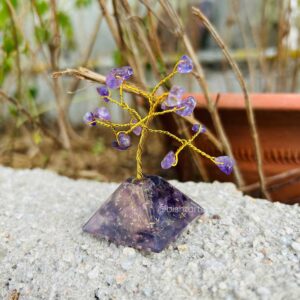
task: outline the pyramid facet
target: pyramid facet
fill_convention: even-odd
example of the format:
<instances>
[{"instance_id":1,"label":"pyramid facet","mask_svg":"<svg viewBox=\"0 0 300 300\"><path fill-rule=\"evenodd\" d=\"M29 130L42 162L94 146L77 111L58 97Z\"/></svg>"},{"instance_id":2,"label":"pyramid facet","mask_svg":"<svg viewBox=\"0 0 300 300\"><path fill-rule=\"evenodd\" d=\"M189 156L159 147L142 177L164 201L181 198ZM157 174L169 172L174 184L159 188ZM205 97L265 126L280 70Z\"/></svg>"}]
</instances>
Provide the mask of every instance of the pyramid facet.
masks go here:
<instances>
[{"instance_id":1,"label":"pyramid facet","mask_svg":"<svg viewBox=\"0 0 300 300\"><path fill-rule=\"evenodd\" d=\"M137 180L130 178L123 182L102 206L97 211L84 226L83 230L97 237L105 238L119 245L124 245L148 251L159 252L176 239L186 226L195 218L203 214L204 210L197 204L161 177L155 176L146 176L143 180Z\"/></svg>"}]
</instances>

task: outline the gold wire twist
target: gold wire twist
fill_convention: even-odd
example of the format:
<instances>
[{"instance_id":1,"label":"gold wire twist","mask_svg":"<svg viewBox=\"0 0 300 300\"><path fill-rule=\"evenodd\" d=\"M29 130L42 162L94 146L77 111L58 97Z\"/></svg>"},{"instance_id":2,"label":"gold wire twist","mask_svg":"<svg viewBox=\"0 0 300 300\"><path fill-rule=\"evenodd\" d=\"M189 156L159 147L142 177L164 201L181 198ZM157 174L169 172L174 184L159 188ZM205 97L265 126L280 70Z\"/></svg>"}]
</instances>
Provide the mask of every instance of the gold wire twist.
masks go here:
<instances>
[{"instance_id":1,"label":"gold wire twist","mask_svg":"<svg viewBox=\"0 0 300 300\"><path fill-rule=\"evenodd\" d=\"M162 94L158 96L154 96L160 86L172 78L177 72L177 68L178 62L171 73L161 80L153 89L150 93L146 92L135 86L123 82L120 86L120 101L113 99L110 95L105 97L113 103L125 110L127 110L131 117L130 123L123 124L110 122L110 121L96 119L96 123L98 124L112 129L118 141L118 136L121 132L127 134L131 133L136 127L141 126L142 130L136 154L137 170L136 179L139 180L143 178L142 161L142 156L148 132L153 133L166 135L172 138L181 144L175 154L175 161L173 165L174 167L178 162L178 156L183 149L188 146L189 147L196 152L207 158L216 164L224 164L221 162L217 162L215 157L209 155L192 144L195 139L202 131L202 125L200 125L198 132L193 135L189 140L183 139L167 131L149 128L149 125L155 117L169 113L175 112L184 108L175 108L163 111L156 112L157 106L168 96L168 92ZM128 106L128 105L124 100L123 92L125 88L129 92L142 96L148 100L150 108L147 115L143 117L134 109ZM127 130L116 131L115 128L125 128L128 127ZM138 119L136 123L132 123L134 119ZM90 126L94 122L89 122Z\"/></svg>"}]
</instances>

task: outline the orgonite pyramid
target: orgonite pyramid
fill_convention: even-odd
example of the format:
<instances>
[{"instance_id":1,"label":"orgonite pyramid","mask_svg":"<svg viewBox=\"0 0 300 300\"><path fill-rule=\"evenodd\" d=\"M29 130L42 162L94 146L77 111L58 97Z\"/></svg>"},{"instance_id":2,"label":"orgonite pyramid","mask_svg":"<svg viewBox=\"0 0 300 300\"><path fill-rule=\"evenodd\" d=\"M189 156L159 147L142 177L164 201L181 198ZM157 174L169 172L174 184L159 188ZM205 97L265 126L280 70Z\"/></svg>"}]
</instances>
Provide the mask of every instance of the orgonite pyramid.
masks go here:
<instances>
[{"instance_id":1,"label":"orgonite pyramid","mask_svg":"<svg viewBox=\"0 0 300 300\"><path fill-rule=\"evenodd\" d=\"M204 210L197 204L161 177L155 176L147 176L141 180L137 180L130 178L121 184L117 189L90 219L84 226L83 230L97 237L105 238L119 245L124 245L148 251L159 252L177 238L178 236L189 223L198 216L204 213Z\"/></svg>"}]
</instances>

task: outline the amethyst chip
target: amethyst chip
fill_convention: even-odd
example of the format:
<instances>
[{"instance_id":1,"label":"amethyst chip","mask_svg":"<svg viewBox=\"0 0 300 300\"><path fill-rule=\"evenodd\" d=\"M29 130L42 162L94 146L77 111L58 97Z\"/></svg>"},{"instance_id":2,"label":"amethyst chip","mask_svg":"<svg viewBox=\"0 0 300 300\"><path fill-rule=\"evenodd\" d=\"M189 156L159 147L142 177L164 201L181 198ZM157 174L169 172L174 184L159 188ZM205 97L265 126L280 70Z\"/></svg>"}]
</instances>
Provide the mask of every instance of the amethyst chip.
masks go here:
<instances>
[{"instance_id":1,"label":"amethyst chip","mask_svg":"<svg viewBox=\"0 0 300 300\"><path fill-rule=\"evenodd\" d=\"M97 87L96 89L98 93L103 99L105 102L109 102L109 99L106 97L110 95L108 88L105 86L99 86L101 87Z\"/></svg>"},{"instance_id":2,"label":"amethyst chip","mask_svg":"<svg viewBox=\"0 0 300 300\"><path fill-rule=\"evenodd\" d=\"M169 92L168 97L165 102L166 105L170 107L173 107L179 105L184 93L184 89L182 87L178 86L174 85Z\"/></svg>"},{"instance_id":3,"label":"amethyst chip","mask_svg":"<svg viewBox=\"0 0 300 300\"><path fill-rule=\"evenodd\" d=\"M102 96L109 96L109 91L107 87L105 86L99 86L101 87L97 87L96 89L99 95Z\"/></svg>"},{"instance_id":4,"label":"amethyst chip","mask_svg":"<svg viewBox=\"0 0 300 300\"><path fill-rule=\"evenodd\" d=\"M177 114L184 117L184 116L188 116L192 114L196 106L196 102L194 98L195 97L190 96L185 99L181 101L181 103L176 107L181 108L183 109L176 111L176 115Z\"/></svg>"},{"instance_id":5,"label":"amethyst chip","mask_svg":"<svg viewBox=\"0 0 300 300\"><path fill-rule=\"evenodd\" d=\"M140 136L140 135L142 131L142 127L140 126L138 126L133 129L133 133L138 136ZM137 120L133 120L133 124L136 124L137 122Z\"/></svg>"},{"instance_id":6,"label":"amethyst chip","mask_svg":"<svg viewBox=\"0 0 300 300\"><path fill-rule=\"evenodd\" d=\"M118 75L122 77L125 80L131 79L130 78L133 74L133 69L129 66L125 66L119 69L117 70L119 70Z\"/></svg>"},{"instance_id":7,"label":"amethyst chip","mask_svg":"<svg viewBox=\"0 0 300 300\"><path fill-rule=\"evenodd\" d=\"M118 141L114 141L112 144L112 147L116 149L121 151L126 150L131 146L131 140L130 136L122 132L118 135Z\"/></svg>"},{"instance_id":8,"label":"amethyst chip","mask_svg":"<svg viewBox=\"0 0 300 300\"><path fill-rule=\"evenodd\" d=\"M193 64L191 59L186 55L183 55L180 60L180 61L177 66L177 68L178 72L183 74L191 72L193 68Z\"/></svg>"},{"instance_id":9,"label":"amethyst chip","mask_svg":"<svg viewBox=\"0 0 300 300\"><path fill-rule=\"evenodd\" d=\"M131 140L130 136L124 133L120 133L118 136L118 142L121 147L129 147L131 144Z\"/></svg>"},{"instance_id":10,"label":"amethyst chip","mask_svg":"<svg viewBox=\"0 0 300 300\"><path fill-rule=\"evenodd\" d=\"M125 147L120 145L119 144L117 141L113 141L112 143L112 147L117 150L122 151L123 151L127 150L130 146Z\"/></svg>"},{"instance_id":11,"label":"amethyst chip","mask_svg":"<svg viewBox=\"0 0 300 300\"><path fill-rule=\"evenodd\" d=\"M84 122L90 126L96 126L96 122L94 114L91 112L87 112L84 116L83 118Z\"/></svg>"},{"instance_id":12,"label":"amethyst chip","mask_svg":"<svg viewBox=\"0 0 300 300\"><path fill-rule=\"evenodd\" d=\"M106 77L106 85L111 89L116 89L120 87L123 81L123 79L117 76L116 75L116 70L118 69L113 69Z\"/></svg>"},{"instance_id":13,"label":"amethyst chip","mask_svg":"<svg viewBox=\"0 0 300 300\"><path fill-rule=\"evenodd\" d=\"M218 157L214 160L217 162L217 166L221 171L227 175L229 175L231 174L235 163L233 159L231 157L227 156L221 156L219 157Z\"/></svg>"},{"instance_id":14,"label":"amethyst chip","mask_svg":"<svg viewBox=\"0 0 300 300\"><path fill-rule=\"evenodd\" d=\"M164 169L168 169L172 167L172 166L175 162L176 161L174 152L173 151L169 151L166 156L165 156L161 162L161 167Z\"/></svg>"},{"instance_id":15,"label":"amethyst chip","mask_svg":"<svg viewBox=\"0 0 300 300\"><path fill-rule=\"evenodd\" d=\"M133 69L129 66L124 66L126 67L116 68L112 69L108 75L106 77L106 85L111 89L115 89L119 88L124 80L128 80L133 74Z\"/></svg>"},{"instance_id":16,"label":"amethyst chip","mask_svg":"<svg viewBox=\"0 0 300 300\"><path fill-rule=\"evenodd\" d=\"M206 127L203 125L201 125L197 123L195 124L193 124L192 129L193 132L197 133L200 129L201 127L201 132L199 133L205 133L206 131Z\"/></svg>"},{"instance_id":17,"label":"amethyst chip","mask_svg":"<svg viewBox=\"0 0 300 300\"><path fill-rule=\"evenodd\" d=\"M111 121L111 116L109 110L105 107L99 107L101 108L96 108L95 112L94 114L95 118L102 120Z\"/></svg>"},{"instance_id":18,"label":"amethyst chip","mask_svg":"<svg viewBox=\"0 0 300 300\"><path fill-rule=\"evenodd\" d=\"M192 129L193 132L197 133L198 132L200 128L200 124L193 124Z\"/></svg>"}]
</instances>

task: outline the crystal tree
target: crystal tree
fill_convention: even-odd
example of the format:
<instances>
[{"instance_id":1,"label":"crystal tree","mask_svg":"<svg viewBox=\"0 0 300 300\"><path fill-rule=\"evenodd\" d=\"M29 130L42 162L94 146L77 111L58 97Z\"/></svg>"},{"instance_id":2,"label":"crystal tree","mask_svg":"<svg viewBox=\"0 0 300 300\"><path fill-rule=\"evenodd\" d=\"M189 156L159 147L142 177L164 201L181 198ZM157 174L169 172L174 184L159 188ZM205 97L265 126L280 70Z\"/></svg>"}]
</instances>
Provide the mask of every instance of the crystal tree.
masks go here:
<instances>
[{"instance_id":1,"label":"crystal tree","mask_svg":"<svg viewBox=\"0 0 300 300\"><path fill-rule=\"evenodd\" d=\"M133 74L132 68L128 66L112 69L106 77L106 85L97 88L98 93L104 102L116 104L122 109L128 112L130 116L130 122L123 124L112 122L109 110L103 106L85 114L84 121L90 126L100 125L111 129L115 137L112 147L120 151L126 151L131 145L130 133L140 136L136 154L137 169L135 177L127 179L119 187L97 211L84 226L83 230L101 238L105 238L118 244L130 246L147 251L160 252L171 242L175 240L185 227L194 219L205 212L200 206L161 177L144 175L142 168L142 153L149 133L163 134L177 141L180 145L176 151L169 151L161 161L161 167L165 170L177 165L180 153L186 146L213 162L220 170L228 175L232 172L234 162L229 156L212 157L196 147L193 142L199 135L205 133L205 127L199 124L194 124L191 129L194 133L190 139L183 139L167 131L151 128L151 121L158 116L173 113L183 117L191 115L196 105L195 99L190 96L184 98L184 89L179 86L173 86L170 91L157 95L159 88L178 73L185 74L192 72L193 66L191 59L184 54L178 62L171 73L164 78L149 92L144 91L128 83ZM146 116L141 116L139 112L127 104L124 100L124 90L143 97L148 101L149 107ZM119 101L111 98L111 90L119 90Z\"/></svg>"}]
</instances>

